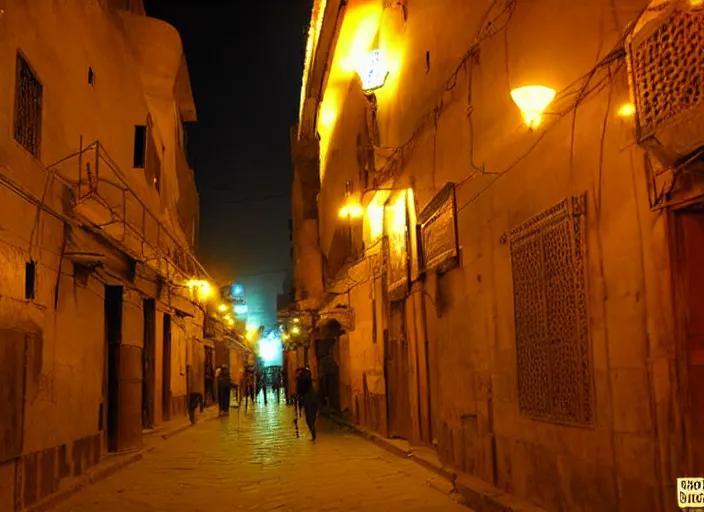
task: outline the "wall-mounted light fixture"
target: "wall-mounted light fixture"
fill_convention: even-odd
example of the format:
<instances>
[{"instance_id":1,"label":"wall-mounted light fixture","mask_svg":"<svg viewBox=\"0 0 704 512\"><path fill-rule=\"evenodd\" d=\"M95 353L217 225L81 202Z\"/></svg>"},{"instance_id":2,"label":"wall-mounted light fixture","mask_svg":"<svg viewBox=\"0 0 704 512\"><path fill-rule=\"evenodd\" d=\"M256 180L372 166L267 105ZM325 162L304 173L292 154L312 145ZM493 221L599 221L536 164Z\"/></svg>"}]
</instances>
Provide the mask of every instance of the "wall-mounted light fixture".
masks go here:
<instances>
[{"instance_id":1,"label":"wall-mounted light fixture","mask_svg":"<svg viewBox=\"0 0 704 512\"><path fill-rule=\"evenodd\" d=\"M350 201L344 206L340 210L338 215L342 218L359 218L363 216L364 212L364 208L360 204L356 203Z\"/></svg>"},{"instance_id":2,"label":"wall-mounted light fixture","mask_svg":"<svg viewBox=\"0 0 704 512\"><path fill-rule=\"evenodd\" d=\"M358 73L362 83L362 90L366 93L370 93L384 86L386 79L389 73L388 69L384 62L384 55L381 49L373 49L363 58L358 70Z\"/></svg>"},{"instance_id":3,"label":"wall-mounted light fixture","mask_svg":"<svg viewBox=\"0 0 704 512\"><path fill-rule=\"evenodd\" d=\"M206 300L212 296L213 290L211 286L207 281L201 280L191 280L187 282L187 286L191 292L195 294L199 300L203 301Z\"/></svg>"},{"instance_id":4,"label":"wall-mounted light fixture","mask_svg":"<svg viewBox=\"0 0 704 512\"><path fill-rule=\"evenodd\" d=\"M352 183L348 181L345 185L345 205L340 210L338 215L342 218L347 218L348 220L360 218L364 215L364 209L359 202L352 198Z\"/></svg>"},{"instance_id":5,"label":"wall-mounted light fixture","mask_svg":"<svg viewBox=\"0 0 704 512\"><path fill-rule=\"evenodd\" d=\"M626 103L620 106L618 110L618 115L621 117L630 117L634 115L635 113L635 106L631 103Z\"/></svg>"},{"instance_id":6,"label":"wall-mounted light fixture","mask_svg":"<svg viewBox=\"0 0 704 512\"><path fill-rule=\"evenodd\" d=\"M544 86L535 85L531 86L525 86L512 90L510 94L513 100L520 109L527 127L532 130L539 126L541 122L543 114L546 108L553 100L556 94L555 90Z\"/></svg>"}]
</instances>

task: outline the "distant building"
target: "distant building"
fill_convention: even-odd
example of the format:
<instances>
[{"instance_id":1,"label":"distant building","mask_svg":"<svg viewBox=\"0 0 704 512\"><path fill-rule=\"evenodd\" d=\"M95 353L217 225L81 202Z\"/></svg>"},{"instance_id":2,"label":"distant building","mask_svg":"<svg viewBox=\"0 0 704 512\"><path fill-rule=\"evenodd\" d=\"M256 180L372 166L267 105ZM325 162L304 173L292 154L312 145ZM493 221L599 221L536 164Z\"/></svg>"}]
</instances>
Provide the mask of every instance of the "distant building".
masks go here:
<instances>
[{"instance_id":1,"label":"distant building","mask_svg":"<svg viewBox=\"0 0 704 512\"><path fill-rule=\"evenodd\" d=\"M0 418L0 479L0 510L17 510L32 506L57 492L68 489L107 453L141 447L143 429L186 415L187 396L193 383L191 368L203 368L203 313L197 298L207 293L207 275L193 253L198 227L198 196L185 153L183 123L197 120L180 34L168 24L145 16L141 1L68 1L12 0L4 1L0 22L0 251L0 390L5 406Z\"/></svg>"}]
</instances>

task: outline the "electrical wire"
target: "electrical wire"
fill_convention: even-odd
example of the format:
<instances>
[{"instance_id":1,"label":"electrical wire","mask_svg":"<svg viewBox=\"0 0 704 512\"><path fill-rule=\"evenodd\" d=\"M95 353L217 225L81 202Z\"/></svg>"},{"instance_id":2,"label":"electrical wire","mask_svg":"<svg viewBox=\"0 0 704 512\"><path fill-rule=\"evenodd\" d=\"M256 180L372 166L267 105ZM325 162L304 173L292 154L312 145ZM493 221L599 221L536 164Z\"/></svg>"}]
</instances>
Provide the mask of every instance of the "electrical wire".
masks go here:
<instances>
[{"instance_id":1,"label":"electrical wire","mask_svg":"<svg viewBox=\"0 0 704 512\"><path fill-rule=\"evenodd\" d=\"M506 28L511 21L518 0L507 0L503 8L498 14L488 21L490 15L499 0L495 0L489 6L482 19L472 44L460 60L458 64L445 82L440 98L432 109L422 116L420 121L409 138L399 146L374 146L375 151L380 150L391 150L391 154L386 157L386 161L376 173L379 181L383 182L388 179L387 174L397 166L397 158L403 159L403 152L411 147L416 140L424 131L430 121L439 117L444 110L445 105L444 100L446 93L451 91L456 87L460 72L466 69L466 63L470 58L474 58L483 42L491 38ZM495 28L497 22L501 20L505 15L506 17L502 24Z\"/></svg>"}]
</instances>

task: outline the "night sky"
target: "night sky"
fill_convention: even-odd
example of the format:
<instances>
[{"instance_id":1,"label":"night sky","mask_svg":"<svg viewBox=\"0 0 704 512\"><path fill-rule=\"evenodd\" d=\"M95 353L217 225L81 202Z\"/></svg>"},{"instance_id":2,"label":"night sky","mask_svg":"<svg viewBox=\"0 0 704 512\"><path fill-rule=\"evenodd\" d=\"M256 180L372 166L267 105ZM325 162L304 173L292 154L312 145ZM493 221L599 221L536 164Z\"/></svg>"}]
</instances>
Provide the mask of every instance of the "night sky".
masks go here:
<instances>
[{"instance_id":1,"label":"night sky","mask_svg":"<svg viewBox=\"0 0 704 512\"><path fill-rule=\"evenodd\" d=\"M289 131L297 118L307 23L310 15L311 0L285 0L242 2L207 0L143 0L148 15L168 22L180 31L188 64L199 121L187 125L188 158L194 170L200 198L199 256L213 277L219 280L236 279L269 295L279 290L291 266L288 228L292 166L290 154Z\"/></svg>"}]
</instances>

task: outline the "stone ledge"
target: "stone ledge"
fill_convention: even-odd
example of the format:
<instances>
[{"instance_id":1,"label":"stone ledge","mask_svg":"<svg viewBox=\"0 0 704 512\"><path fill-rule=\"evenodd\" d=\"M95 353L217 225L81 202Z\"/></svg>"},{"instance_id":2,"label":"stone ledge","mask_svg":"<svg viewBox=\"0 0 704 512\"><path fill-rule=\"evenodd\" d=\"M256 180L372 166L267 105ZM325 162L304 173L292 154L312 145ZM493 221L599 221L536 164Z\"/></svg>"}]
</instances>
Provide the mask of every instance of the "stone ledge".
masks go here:
<instances>
[{"instance_id":1,"label":"stone ledge","mask_svg":"<svg viewBox=\"0 0 704 512\"><path fill-rule=\"evenodd\" d=\"M472 475L460 474L442 465L437 457L412 448L406 441L400 441L386 438L368 429L348 422L334 415L325 415L325 418L363 437L390 452L398 456L412 460L449 481L453 487L454 491L462 495L464 504L478 512L545 512L545 510L531 503L516 497L491 485Z\"/></svg>"}]
</instances>

